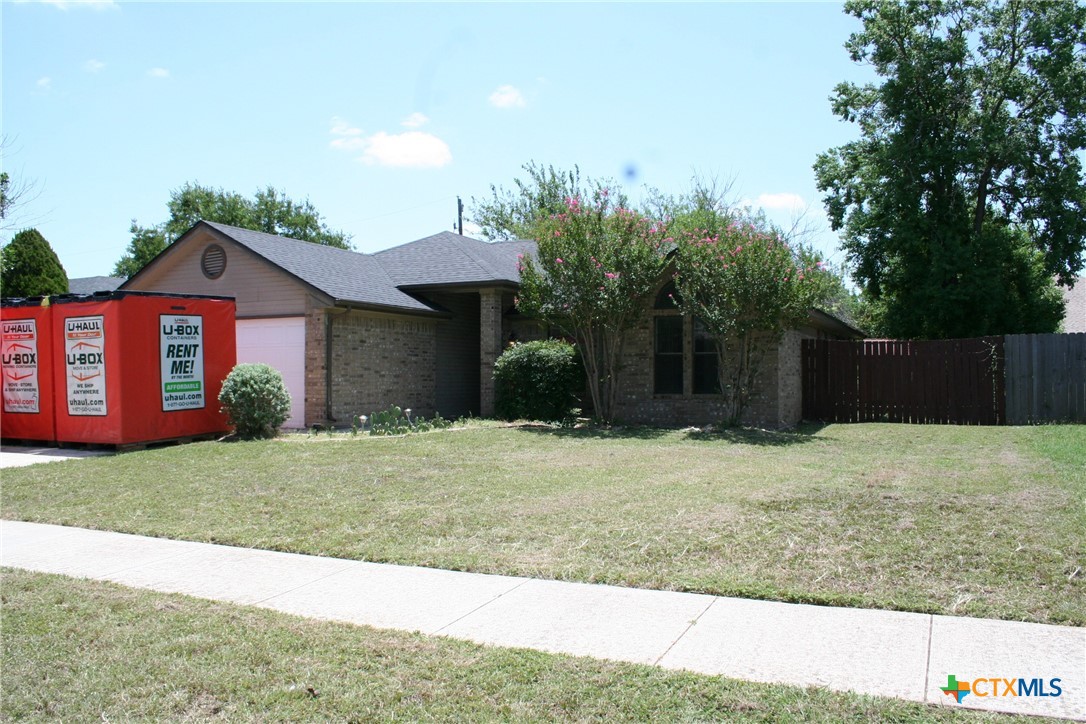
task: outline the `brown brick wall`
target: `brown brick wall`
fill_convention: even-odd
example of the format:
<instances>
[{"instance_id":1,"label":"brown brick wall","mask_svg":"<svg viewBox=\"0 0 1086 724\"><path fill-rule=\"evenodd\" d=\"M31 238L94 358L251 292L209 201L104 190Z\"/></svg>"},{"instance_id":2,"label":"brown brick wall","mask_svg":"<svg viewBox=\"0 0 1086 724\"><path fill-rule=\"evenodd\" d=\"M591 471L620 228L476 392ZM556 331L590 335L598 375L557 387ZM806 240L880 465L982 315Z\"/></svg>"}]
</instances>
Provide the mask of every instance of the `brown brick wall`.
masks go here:
<instances>
[{"instance_id":1,"label":"brown brick wall","mask_svg":"<svg viewBox=\"0 0 1086 724\"><path fill-rule=\"evenodd\" d=\"M332 347L332 415L335 425L350 425L354 415L367 415L387 408L393 404L412 409L413 414L432 416L435 410L435 382L436 320L396 316L336 309L331 311Z\"/></svg>"},{"instance_id":2,"label":"brown brick wall","mask_svg":"<svg viewBox=\"0 0 1086 724\"><path fill-rule=\"evenodd\" d=\"M325 388L325 357L326 347L325 324L326 308L310 296L307 301L305 327L305 402L304 406L305 426L326 423Z\"/></svg>"},{"instance_id":3,"label":"brown brick wall","mask_svg":"<svg viewBox=\"0 0 1086 724\"><path fill-rule=\"evenodd\" d=\"M508 333L503 330L503 318L505 295L499 290L485 289L480 292L480 363L479 367L480 383L480 408L482 416L487 417L493 416L495 411L495 387L493 377L494 365L504 346Z\"/></svg>"},{"instance_id":4,"label":"brown brick wall","mask_svg":"<svg viewBox=\"0 0 1086 724\"><path fill-rule=\"evenodd\" d=\"M685 352L684 395L653 395L653 314L649 313L627 336L620 375L621 383L617 415L619 420L628 423L673 426L719 424L726 416L720 395L693 395L692 390L693 366L693 338L691 320L685 320ZM798 419L798 395L789 382L782 383L778 376L778 346L770 346L763 359L758 390L743 417L744 424L775 428L794 424ZM784 357L790 357L793 348L798 355L798 342L784 344ZM796 391L799 383L799 362L797 357L794 366ZM783 397L788 399L788 414L782 414L781 407ZM793 396L797 401L794 421L790 421L792 404ZM790 366L789 381L792 374Z\"/></svg>"}]
</instances>

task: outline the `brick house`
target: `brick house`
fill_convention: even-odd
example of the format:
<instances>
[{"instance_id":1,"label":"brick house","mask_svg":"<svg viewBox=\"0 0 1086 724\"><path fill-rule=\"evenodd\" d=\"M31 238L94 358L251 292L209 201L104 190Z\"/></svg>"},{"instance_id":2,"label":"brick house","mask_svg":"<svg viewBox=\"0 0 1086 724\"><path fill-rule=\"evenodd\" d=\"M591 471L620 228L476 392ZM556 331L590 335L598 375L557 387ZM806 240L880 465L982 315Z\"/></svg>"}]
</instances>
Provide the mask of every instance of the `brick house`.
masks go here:
<instances>
[{"instance_id":1,"label":"brick house","mask_svg":"<svg viewBox=\"0 0 1086 724\"><path fill-rule=\"evenodd\" d=\"M519 284L517 256L534 253L534 241L483 242L447 231L373 254L352 252L210 222L200 222L122 285L121 289L229 296L236 298L238 362L267 362L281 371L294 400L288 426L349 425L354 415L370 413L396 404L428 416L493 415L494 407L493 365L507 342L543 337L544 328L514 311L514 296ZM631 422L663 424L700 424L719 419L719 397L704 389L703 347L693 322L652 304L653 310L627 343L620 417ZM807 327L789 333L766 362L765 389L752 406L749 422L772 426L794 425L800 415L799 340L805 336L856 337L860 333L831 316L813 311Z\"/></svg>"}]
</instances>

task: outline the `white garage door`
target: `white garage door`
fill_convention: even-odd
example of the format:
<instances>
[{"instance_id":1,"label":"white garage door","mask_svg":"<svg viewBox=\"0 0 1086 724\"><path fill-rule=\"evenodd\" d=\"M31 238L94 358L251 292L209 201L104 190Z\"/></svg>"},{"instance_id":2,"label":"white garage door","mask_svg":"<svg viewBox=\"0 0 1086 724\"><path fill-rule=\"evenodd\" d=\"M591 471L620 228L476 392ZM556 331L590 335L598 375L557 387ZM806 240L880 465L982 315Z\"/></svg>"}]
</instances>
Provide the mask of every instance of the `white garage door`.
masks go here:
<instances>
[{"instance_id":1,"label":"white garage door","mask_svg":"<svg viewBox=\"0 0 1086 724\"><path fill-rule=\"evenodd\" d=\"M304 404L305 390L304 381L305 359L305 320L302 316L289 318L243 319L236 320L237 358L238 363L265 363L281 371L292 400L290 417L284 426L294 428L304 428Z\"/></svg>"}]
</instances>

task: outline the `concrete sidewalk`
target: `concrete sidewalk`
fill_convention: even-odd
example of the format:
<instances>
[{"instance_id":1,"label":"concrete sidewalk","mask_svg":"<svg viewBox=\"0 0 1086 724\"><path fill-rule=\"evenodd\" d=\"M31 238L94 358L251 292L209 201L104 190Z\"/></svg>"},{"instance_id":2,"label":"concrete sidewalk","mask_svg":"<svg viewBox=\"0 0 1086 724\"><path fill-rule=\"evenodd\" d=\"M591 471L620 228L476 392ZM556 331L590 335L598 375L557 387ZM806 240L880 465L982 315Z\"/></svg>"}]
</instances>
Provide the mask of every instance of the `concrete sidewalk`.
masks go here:
<instances>
[{"instance_id":1,"label":"concrete sidewalk","mask_svg":"<svg viewBox=\"0 0 1086 724\"><path fill-rule=\"evenodd\" d=\"M633 662L755 681L821 687L946 705L1086 720L1086 629L878 610L834 608L406 567L162 539L6 520L0 524L0 563L5 566L117 582L125 585L261 607L309 617L455 637L483 643ZM1002 696L1006 683L978 682L960 706L942 692L950 675L963 682L984 679L1041 679L1046 693L1054 693L1050 680L1059 678L1060 696Z\"/></svg>"},{"instance_id":2,"label":"concrete sidewalk","mask_svg":"<svg viewBox=\"0 0 1086 724\"><path fill-rule=\"evenodd\" d=\"M41 463L100 456L114 454L109 451L70 449L64 449L53 447L26 447L11 445L0 446L0 468L19 467Z\"/></svg>"}]
</instances>

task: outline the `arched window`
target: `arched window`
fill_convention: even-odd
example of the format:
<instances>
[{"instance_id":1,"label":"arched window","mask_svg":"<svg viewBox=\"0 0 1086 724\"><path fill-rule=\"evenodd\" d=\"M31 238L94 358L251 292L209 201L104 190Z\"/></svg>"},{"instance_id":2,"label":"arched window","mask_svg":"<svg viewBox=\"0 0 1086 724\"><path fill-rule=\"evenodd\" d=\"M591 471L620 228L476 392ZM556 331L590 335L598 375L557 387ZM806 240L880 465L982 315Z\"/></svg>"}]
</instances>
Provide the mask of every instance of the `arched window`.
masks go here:
<instances>
[{"instance_id":1,"label":"arched window","mask_svg":"<svg viewBox=\"0 0 1086 724\"><path fill-rule=\"evenodd\" d=\"M700 320L682 316L676 301L679 297L674 281L668 281L660 290L655 299L653 315L653 394L658 395L708 395L720 393L718 370L719 366L716 341L708 332ZM687 378L691 379L689 389L685 386Z\"/></svg>"},{"instance_id":2,"label":"arched window","mask_svg":"<svg viewBox=\"0 0 1086 724\"><path fill-rule=\"evenodd\" d=\"M662 287L655 300L654 307L655 310L666 310L677 311L678 307L677 304L680 298L674 281L670 281Z\"/></svg>"},{"instance_id":3,"label":"arched window","mask_svg":"<svg viewBox=\"0 0 1086 724\"><path fill-rule=\"evenodd\" d=\"M684 391L684 371L685 367L684 320L680 313L676 303L677 291L674 281L668 281L656 296L654 305L653 338L654 352L653 393L659 395L681 395Z\"/></svg>"}]
</instances>

